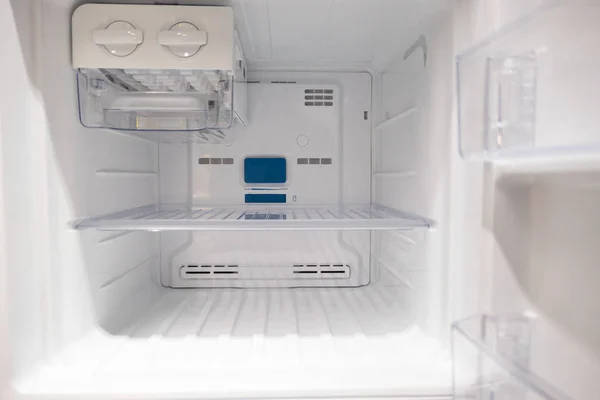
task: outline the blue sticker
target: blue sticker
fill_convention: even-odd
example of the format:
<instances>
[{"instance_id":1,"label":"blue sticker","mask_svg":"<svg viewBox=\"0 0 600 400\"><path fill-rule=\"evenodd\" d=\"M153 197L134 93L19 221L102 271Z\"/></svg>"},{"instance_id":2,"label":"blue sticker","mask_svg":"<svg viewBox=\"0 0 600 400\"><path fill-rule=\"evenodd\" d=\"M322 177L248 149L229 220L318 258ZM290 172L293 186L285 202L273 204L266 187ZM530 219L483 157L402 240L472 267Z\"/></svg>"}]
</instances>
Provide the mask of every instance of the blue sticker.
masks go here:
<instances>
[{"instance_id":1,"label":"blue sticker","mask_svg":"<svg viewBox=\"0 0 600 400\"><path fill-rule=\"evenodd\" d=\"M244 182L250 184L284 184L287 180L287 168L286 159L283 157L249 157L244 160Z\"/></svg>"},{"instance_id":2,"label":"blue sticker","mask_svg":"<svg viewBox=\"0 0 600 400\"><path fill-rule=\"evenodd\" d=\"M245 194L245 203L286 203L287 198L286 194Z\"/></svg>"}]
</instances>

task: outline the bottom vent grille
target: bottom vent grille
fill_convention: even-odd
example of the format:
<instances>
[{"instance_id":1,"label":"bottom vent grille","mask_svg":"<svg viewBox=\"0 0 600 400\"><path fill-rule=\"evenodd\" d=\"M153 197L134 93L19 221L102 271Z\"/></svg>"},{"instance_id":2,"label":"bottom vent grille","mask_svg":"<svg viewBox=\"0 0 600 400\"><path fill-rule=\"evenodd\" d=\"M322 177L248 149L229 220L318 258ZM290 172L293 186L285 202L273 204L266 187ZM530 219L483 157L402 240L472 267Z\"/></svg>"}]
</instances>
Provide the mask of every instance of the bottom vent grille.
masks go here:
<instances>
[{"instance_id":1,"label":"bottom vent grille","mask_svg":"<svg viewBox=\"0 0 600 400\"><path fill-rule=\"evenodd\" d=\"M343 264L293 264L293 274L302 275L314 275L314 278L322 279L325 278L346 278L350 276L350 266Z\"/></svg>"},{"instance_id":2,"label":"bottom vent grille","mask_svg":"<svg viewBox=\"0 0 600 400\"><path fill-rule=\"evenodd\" d=\"M187 280L208 280L221 279L254 280L289 279L346 279L350 278L350 265L341 263L313 263L309 264L296 264L285 266L244 266L223 264L217 265L185 265L181 267L180 278Z\"/></svg>"},{"instance_id":3,"label":"bottom vent grille","mask_svg":"<svg viewBox=\"0 0 600 400\"><path fill-rule=\"evenodd\" d=\"M182 267L181 277L185 279L218 279L218 277L225 275L235 275L239 274L238 265L188 265Z\"/></svg>"}]
</instances>

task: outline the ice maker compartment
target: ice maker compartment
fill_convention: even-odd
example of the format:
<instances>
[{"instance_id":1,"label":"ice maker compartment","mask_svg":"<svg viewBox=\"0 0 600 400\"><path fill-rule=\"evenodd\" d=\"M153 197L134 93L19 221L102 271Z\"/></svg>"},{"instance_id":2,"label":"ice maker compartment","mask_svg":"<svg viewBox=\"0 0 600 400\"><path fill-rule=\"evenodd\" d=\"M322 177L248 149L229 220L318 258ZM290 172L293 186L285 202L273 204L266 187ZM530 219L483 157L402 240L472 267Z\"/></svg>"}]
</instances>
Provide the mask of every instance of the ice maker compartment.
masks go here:
<instances>
[{"instance_id":1,"label":"ice maker compartment","mask_svg":"<svg viewBox=\"0 0 600 400\"><path fill-rule=\"evenodd\" d=\"M234 122L233 99L234 81L232 73L219 71L181 70L80 69L77 74L78 84L79 114L81 122L84 126L94 128L108 128L130 132L165 131L166 135L158 136L161 141L169 141L180 136L168 134L172 132L197 132L214 129L228 129ZM201 142L214 136L208 133L204 135L187 136Z\"/></svg>"}]
</instances>

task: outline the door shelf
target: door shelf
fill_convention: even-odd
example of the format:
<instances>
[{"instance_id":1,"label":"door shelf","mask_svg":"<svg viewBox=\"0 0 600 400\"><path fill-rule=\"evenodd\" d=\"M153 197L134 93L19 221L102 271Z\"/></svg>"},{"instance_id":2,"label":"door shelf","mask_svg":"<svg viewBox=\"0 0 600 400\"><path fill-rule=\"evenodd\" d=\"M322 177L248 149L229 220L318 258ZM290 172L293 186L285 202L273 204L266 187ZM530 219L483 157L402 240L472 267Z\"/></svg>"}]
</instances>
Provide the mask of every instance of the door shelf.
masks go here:
<instances>
[{"instance_id":1,"label":"door shelf","mask_svg":"<svg viewBox=\"0 0 600 400\"><path fill-rule=\"evenodd\" d=\"M531 370L530 354L531 344L531 328L532 320L522 315L478 315L457 322L452 325L452 340L454 392L454 399L487 400L500 399L523 400L573 400L554 387Z\"/></svg>"},{"instance_id":2,"label":"door shelf","mask_svg":"<svg viewBox=\"0 0 600 400\"><path fill-rule=\"evenodd\" d=\"M234 206L205 206L191 207L171 205L151 205L79 220L73 225L77 229L95 228L100 230L149 231L200 230L236 231L241 230L408 230L433 227L432 221L422 217L383 206L367 204L362 205L298 206L248 205Z\"/></svg>"},{"instance_id":3,"label":"door shelf","mask_svg":"<svg viewBox=\"0 0 600 400\"><path fill-rule=\"evenodd\" d=\"M539 156L563 154L572 157L593 149L600 150L600 142L597 130L600 120L596 105L600 100L598 88L600 81L596 66L600 52L596 32L600 9L598 4L583 0L549 2L480 42L457 57L457 79L460 150L462 156L467 159L490 160L521 158L535 158Z\"/></svg>"}]
</instances>

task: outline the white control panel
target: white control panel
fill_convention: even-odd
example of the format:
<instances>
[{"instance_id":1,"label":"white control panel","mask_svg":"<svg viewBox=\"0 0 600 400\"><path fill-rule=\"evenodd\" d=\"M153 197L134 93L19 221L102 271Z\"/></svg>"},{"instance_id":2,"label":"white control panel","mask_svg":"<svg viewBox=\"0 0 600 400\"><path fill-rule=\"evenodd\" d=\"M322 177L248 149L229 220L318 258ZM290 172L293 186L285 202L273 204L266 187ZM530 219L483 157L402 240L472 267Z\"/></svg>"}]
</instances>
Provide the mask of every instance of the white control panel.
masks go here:
<instances>
[{"instance_id":1,"label":"white control panel","mask_svg":"<svg viewBox=\"0 0 600 400\"><path fill-rule=\"evenodd\" d=\"M235 55L235 40L233 10L229 7L105 4L84 4L76 9L72 17L72 60L74 68L172 69L227 70L234 71L236 66Z\"/></svg>"}]
</instances>

